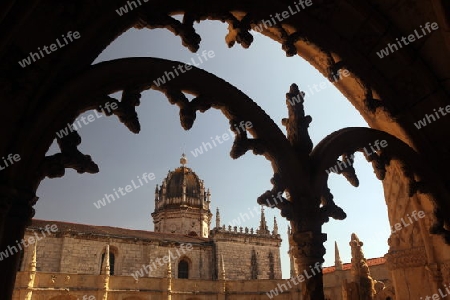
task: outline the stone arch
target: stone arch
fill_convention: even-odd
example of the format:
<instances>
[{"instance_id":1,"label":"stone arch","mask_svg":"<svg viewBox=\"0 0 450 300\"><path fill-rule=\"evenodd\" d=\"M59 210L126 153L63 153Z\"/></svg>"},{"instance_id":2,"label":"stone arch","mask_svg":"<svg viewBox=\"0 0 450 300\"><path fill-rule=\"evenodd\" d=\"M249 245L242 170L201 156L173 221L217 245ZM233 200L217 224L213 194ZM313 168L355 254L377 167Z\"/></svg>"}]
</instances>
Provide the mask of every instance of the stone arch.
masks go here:
<instances>
[{"instance_id":1,"label":"stone arch","mask_svg":"<svg viewBox=\"0 0 450 300\"><path fill-rule=\"evenodd\" d=\"M179 278L187 279L191 279L193 274L193 263L191 259L186 255L182 255L177 261L176 268L176 277Z\"/></svg>"},{"instance_id":2,"label":"stone arch","mask_svg":"<svg viewBox=\"0 0 450 300\"><path fill-rule=\"evenodd\" d=\"M336 28L340 24L326 25L306 15L301 18L293 17L286 20L287 31L280 35L279 28L264 29L261 33L280 42L289 55L298 54L310 63L327 77L331 75L330 71L339 67L339 61L332 63L337 59L346 59L345 65L351 66L353 77L348 81L339 82L337 86L356 107L367 121L371 127L393 133L397 136L411 145L411 140L400 127L381 110L377 110L375 116L370 112L370 108L383 107L384 103L371 98L367 98L365 94L376 97L380 94L397 98L402 96L395 91L390 90L388 81L384 80L387 76L376 74L367 74L366 70L371 68L372 64L367 58L363 58L365 52L361 49L356 49L348 46L330 32L335 32L344 29ZM131 12L126 16L119 18L114 14L106 14L97 19L90 25L95 28L103 28L107 27L112 30L106 34L102 32L90 31L88 35L84 37L82 42L68 51L65 57L75 57L74 53L80 53L79 57L85 57L84 62L79 61L73 64L86 65L93 61L94 53L98 54L113 40L137 22L143 15ZM276 1L269 2L262 10L259 2L254 0L243 6L237 1L228 1L228 9L239 12L225 20L230 23L239 19L248 12L254 15L251 19L260 20L270 12L284 8L284 4ZM395 34L395 28L387 31L380 29L380 18L371 18L369 23L364 25L371 36L380 36L379 40L374 39L368 42L367 48ZM208 11L208 5L212 15L214 4L208 4L204 7L197 4L187 5L171 1L175 6L179 6L178 11ZM357 22L361 22L370 9L361 4L351 3L355 7L345 8L349 14L356 11L359 18L352 18ZM195 36L191 38L196 42L195 35L188 28L189 22L178 26L184 29L181 35L184 43L190 42L187 32ZM243 46L248 47L251 39L245 32L236 38ZM232 38L241 28L233 28L227 41L230 45L237 41ZM331 7L327 12L313 12L320 19L326 19L325 14L333 15ZM417 83L429 82L432 76L427 72L422 72L420 76L430 76L427 78L417 79ZM371 93L363 88L373 85L377 87L377 92ZM406 61L411 53L407 52L403 57L397 57L396 61ZM295 31L301 32L301 36L292 36L287 33ZM195 43L188 46L192 51L196 49ZM209 16L208 19L222 19L216 16ZM56 64L55 69L63 68L60 64ZM366 101L368 105L362 104L361 100ZM369 13L377 14L373 10ZM255 11L252 7L259 8ZM200 19L205 19L207 14ZM244 28L246 24L241 24ZM370 84L373 80L374 84Z\"/></svg>"}]
</instances>

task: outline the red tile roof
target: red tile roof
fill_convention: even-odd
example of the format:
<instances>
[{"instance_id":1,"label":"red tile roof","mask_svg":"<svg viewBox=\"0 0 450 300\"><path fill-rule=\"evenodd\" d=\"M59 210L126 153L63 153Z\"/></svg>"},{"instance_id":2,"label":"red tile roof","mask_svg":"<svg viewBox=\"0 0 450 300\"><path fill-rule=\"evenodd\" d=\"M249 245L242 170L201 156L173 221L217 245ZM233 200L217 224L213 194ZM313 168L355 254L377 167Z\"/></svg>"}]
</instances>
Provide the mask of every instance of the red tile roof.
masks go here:
<instances>
[{"instance_id":1,"label":"red tile roof","mask_svg":"<svg viewBox=\"0 0 450 300\"><path fill-rule=\"evenodd\" d=\"M199 237L179 234L163 233L141 230L137 230L114 227L106 226L100 226L83 224L55 221L33 219L31 224L27 229L38 229L43 228L47 225L51 225L56 224L58 228L58 233L74 233L80 235L107 236L122 239L154 240L171 242L192 243L209 243L211 239Z\"/></svg>"},{"instance_id":2,"label":"red tile roof","mask_svg":"<svg viewBox=\"0 0 450 300\"><path fill-rule=\"evenodd\" d=\"M387 261L386 260L384 257L381 257L377 258L371 258L366 260L369 267L383 264ZM323 274L331 273L335 271L337 271L336 270L335 266L332 266L328 267L322 268ZM350 270L351 268L351 263L345 263L344 262L342 270Z\"/></svg>"}]
</instances>

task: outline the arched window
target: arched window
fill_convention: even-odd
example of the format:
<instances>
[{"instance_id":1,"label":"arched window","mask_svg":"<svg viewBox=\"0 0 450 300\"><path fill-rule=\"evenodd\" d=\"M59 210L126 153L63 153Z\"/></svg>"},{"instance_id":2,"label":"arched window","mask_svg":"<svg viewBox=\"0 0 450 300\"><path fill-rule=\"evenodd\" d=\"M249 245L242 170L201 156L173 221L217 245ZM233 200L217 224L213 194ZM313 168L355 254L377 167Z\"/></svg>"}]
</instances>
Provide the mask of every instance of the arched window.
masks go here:
<instances>
[{"instance_id":1,"label":"arched window","mask_svg":"<svg viewBox=\"0 0 450 300\"><path fill-rule=\"evenodd\" d=\"M178 278L184 279L188 279L189 277L189 265L187 261L185 260L181 260L178 265Z\"/></svg>"},{"instance_id":2,"label":"arched window","mask_svg":"<svg viewBox=\"0 0 450 300\"><path fill-rule=\"evenodd\" d=\"M110 269L110 275L114 275L115 265L115 254L110 251L109 255ZM100 274L103 274L103 268L105 260L105 251L102 255L101 259Z\"/></svg>"}]
</instances>

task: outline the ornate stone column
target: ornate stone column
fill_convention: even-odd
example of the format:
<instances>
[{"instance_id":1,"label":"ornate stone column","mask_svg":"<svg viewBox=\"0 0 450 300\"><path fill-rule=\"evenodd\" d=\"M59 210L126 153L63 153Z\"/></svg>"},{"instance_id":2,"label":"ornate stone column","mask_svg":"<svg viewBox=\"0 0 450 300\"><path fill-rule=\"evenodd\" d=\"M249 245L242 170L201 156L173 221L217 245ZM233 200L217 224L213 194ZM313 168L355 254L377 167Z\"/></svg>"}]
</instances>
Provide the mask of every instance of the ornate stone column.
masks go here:
<instances>
[{"instance_id":1,"label":"ornate stone column","mask_svg":"<svg viewBox=\"0 0 450 300\"><path fill-rule=\"evenodd\" d=\"M37 199L34 193L28 192L4 185L0 185L0 251L7 251L8 257L0 261L0 294L5 299L11 299L15 283L15 279L20 259L20 252L24 246L22 242L26 227L31 224L31 219L34 215L34 210L32 206L36 203Z\"/></svg>"},{"instance_id":2,"label":"ornate stone column","mask_svg":"<svg viewBox=\"0 0 450 300\"><path fill-rule=\"evenodd\" d=\"M218 288L217 293L217 300L225 300L226 298L226 276L224 263L223 259L223 255L221 255L220 262L220 271L218 283L217 288Z\"/></svg>"},{"instance_id":3,"label":"ornate stone column","mask_svg":"<svg viewBox=\"0 0 450 300\"><path fill-rule=\"evenodd\" d=\"M102 284L101 288L102 292L102 300L106 300L108 299L108 295L110 280L110 258L109 260L110 254L110 249L109 244L107 244L105 249L104 260L104 265L102 280Z\"/></svg>"},{"instance_id":4,"label":"ornate stone column","mask_svg":"<svg viewBox=\"0 0 450 300\"><path fill-rule=\"evenodd\" d=\"M29 274L29 278L25 300L32 300L33 291L36 274L37 268L36 270L37 262L37 241L34 245L32 257L32 261L31 262L28 270Z\"/></svg>"},{"instance_id":5,"label":"ornate stone column","mask_svg":"<svg viewBox=\"0 0 450 300\"><path fill-rule=\"evenodd\" d=\"M172 298L172 264L171 260L170 251L168 253L169 261L167 265L166 274L166 278L163 279L163 284L164 282L165 289L162 294L163 294L163 299L171 300Z\"/></svg>"},{"instance_id":6,"label":"ornate stone column","mask_svg":"<svg viewBox=\"0 0 450 300\"><path fill-rule=\"evenodd\" d=\"M303 232L298 232L294 233L293 237L296 244L295 248L292 250L296 259L298 271L298 275L297 278L300 283L300 287L303 300L323 300L323 285L322 264L324 261L323 257L325 253L325 249L323 244L326 240L326 234L324 234L319 231L315 233L311 231L305 231Z\"/></svg>"}]
</instances>

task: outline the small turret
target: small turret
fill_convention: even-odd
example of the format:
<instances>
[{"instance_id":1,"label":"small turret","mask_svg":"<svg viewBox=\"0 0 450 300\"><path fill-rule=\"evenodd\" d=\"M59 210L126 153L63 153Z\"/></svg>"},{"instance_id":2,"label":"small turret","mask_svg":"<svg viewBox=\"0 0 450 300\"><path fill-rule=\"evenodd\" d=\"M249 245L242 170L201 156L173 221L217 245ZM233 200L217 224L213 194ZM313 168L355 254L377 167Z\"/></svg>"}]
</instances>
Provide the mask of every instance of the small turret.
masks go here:
<instances>
[{"instance_id":1,"label":"small turret","mask_svg":"<svg viewBox=\"0 0 450 300\"><path fill-rule=\"evenodd\" d=\"M274 228L272 232L273 235L278 235L278 227L276 217L274 217Z\"/></svg>"},{"instance_id":2,"label":"small turret","mask_svg":"<svg viewBox=\"0 0 450 300\"><path fill-rule=\"evenodd\" d=\"M155 190L155 204L159 199L159 187L157 183Z\"/></svg>"},{"instance_id":3,"label":"small turret","mask_svg":"<svg viewBox=\"0 0 450 300\"><path fill-rule=\"evenodd\" d=\"M264 208L265 207L261 206L261 216L259 230L259 234L270 234L270 230L269 232L268 227L265 219Z\"/></svg>"},{"instance_id":4,"label":"small turret","mask_svg":"<svg viewBox=\"0 0 450 300\"><path fill-rule=\"evenodd\" d=\"M221 227L220 222L221 224L220 215L219 208L217 208L216 211L216 226L214 227L219 228Z\"/></svg>"}]
</instances>

